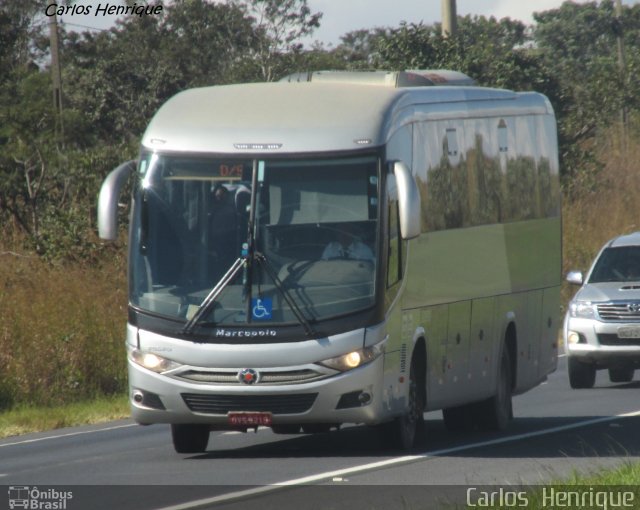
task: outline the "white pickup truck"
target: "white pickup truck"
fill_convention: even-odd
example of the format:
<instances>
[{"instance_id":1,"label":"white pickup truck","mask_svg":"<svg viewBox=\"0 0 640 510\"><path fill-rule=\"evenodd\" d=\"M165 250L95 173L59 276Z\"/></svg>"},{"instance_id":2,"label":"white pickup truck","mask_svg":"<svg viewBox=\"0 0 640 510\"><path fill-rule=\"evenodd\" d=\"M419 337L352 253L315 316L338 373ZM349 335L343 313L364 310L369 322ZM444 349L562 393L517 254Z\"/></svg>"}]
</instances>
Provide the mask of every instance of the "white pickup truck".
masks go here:
<instances>
[{"instance_id":1,"label":"white pickup truck","mask_svg":"<svg viewBox=\"0 0 640 510\"><path fill-rule=\"evenodd\" d=\"M610 380L616 383L630 382L633 378L635 369L640 366L640 232L614 238L603 246L585 277L580 271L570 271L567 276L568 281L581 287L569 304L564 323L564 342L568 360L569 377L571 388L593 388L597 369L608 369Z\"/></svg>"}]
</instances>

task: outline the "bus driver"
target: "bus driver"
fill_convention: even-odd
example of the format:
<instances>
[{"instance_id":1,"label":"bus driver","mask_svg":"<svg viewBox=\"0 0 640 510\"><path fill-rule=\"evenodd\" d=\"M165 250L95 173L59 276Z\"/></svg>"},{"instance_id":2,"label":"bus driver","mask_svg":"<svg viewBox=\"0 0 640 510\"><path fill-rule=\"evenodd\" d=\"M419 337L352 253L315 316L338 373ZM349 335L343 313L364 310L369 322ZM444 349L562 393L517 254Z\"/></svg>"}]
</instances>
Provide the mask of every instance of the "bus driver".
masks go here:
<instances>
[{"instance_id":1,"label":"bus driver","mask_svg":"<svg viewBox=\"0 0 640 510\"><path fill-rule=\"evenodd\" d=\"M321 260L342 259L363 260L373 262L375 261L374 255L370 247L361 241L354 232L351 225L345 224L338 232L338 239L329 243L325 248L321 256Z\"/></svg>"}]
</instances>

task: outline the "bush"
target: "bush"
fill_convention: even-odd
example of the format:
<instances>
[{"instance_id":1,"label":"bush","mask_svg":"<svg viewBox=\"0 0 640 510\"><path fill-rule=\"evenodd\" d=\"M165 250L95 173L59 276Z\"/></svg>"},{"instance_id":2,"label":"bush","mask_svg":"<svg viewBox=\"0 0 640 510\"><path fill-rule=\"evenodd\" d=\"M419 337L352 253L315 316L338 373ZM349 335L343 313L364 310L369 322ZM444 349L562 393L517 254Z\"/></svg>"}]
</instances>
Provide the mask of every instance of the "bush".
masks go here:
<instances>
[{"instance_id":1,"label":"bush","mask_svg":"<svg viewBox=\"0 0 640 510\"><path fill-rule=\"evenodd\" d=\"M123 257L112 257L110 261L90 267L78 265L52 266L41 259L4 254L0 271L0 409L18 404L51 405L124 392L126 387L126 365L124 343L126 316L126 287Z\"/></svg>"},{"instance_id":2,"label":"bush","mask_svg":"<svg viewBox=\"0 0 640 510\"><path fill-rule=\"evenodd\" d=\"M619 128L615 127L599 138L599 144L595 149L598 159L603 165L603 169L597 174L593 176L593 180L580 186L574 182L563 207L563 272L575 269L586 271L604 243L615 236L640 230L639 206L640 202L640 135L634 134L624 144L621 140ZM566 301L576 289L566 284L563 294Z\"/></svg>"}]
</instances>

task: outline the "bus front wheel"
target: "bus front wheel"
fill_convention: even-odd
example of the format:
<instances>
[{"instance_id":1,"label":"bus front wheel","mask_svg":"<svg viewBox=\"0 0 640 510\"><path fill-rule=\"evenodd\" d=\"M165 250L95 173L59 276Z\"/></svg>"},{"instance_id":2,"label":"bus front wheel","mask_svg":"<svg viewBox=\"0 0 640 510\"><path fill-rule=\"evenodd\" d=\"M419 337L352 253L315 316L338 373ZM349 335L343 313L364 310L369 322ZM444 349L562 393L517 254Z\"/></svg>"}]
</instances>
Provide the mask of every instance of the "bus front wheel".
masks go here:
<instances>
[{"instance_id":1,"label":"bus front wheel","mask_svg":"<svg viewBox=\"0 0 640 510\"><path fill-rule=\"evenodd\" d=\"M208 425L198 424L171 424L171 431L174 448L177 453L200 453L205 451L207 447L209 439L210 429Z\"/></svg>"},{"instance_id":2,"label":"bus front wheel","mask_svg":"<svg viewBox=\"0 0 640 510\"><path fill-rule=\"evenodd\" d=\"M412 359L409 375L409 387L407 401L407 407L404 414L396 418L392 421L381 426L381 430L383 441L391 447L407 450L420 446L424 442L425 436L425 425L424 418L425 404L426 400L425 395L426 390L424 369L419 362L416 355Z\"/></svg>"}]
</instances>

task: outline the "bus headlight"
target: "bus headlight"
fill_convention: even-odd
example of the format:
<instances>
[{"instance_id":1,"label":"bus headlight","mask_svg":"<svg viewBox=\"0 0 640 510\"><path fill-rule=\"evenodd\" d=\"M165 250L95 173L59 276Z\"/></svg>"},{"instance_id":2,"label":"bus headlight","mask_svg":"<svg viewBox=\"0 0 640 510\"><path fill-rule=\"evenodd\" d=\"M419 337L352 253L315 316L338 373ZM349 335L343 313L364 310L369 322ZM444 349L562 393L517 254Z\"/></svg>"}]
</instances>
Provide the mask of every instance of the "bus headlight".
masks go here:
<instances>
[{"instance_id":1,"label":"bus headlight","mask_svg":"<svg viewBox=\"0 0 640 510\"><path fill-rule=\"evenodd\" d=\"M159 373L163 373L181 366L180 364L151 352L139 350L140 349L130 349L129 354L129 359L135 363L149 370Z\"/></svg>"},{"instance_id":2,"label":"bus headlight","mask_svg":"<svg viewBox=\"0 0 640 510\"><path fill-rule=\"evenodd\" d=\"M318 362L318 364L343 372L362 366L371 362L383 354L386 341L384 341L377 344L376 345L353 351L343 355Z\"/></svg>"}]
</instances>

